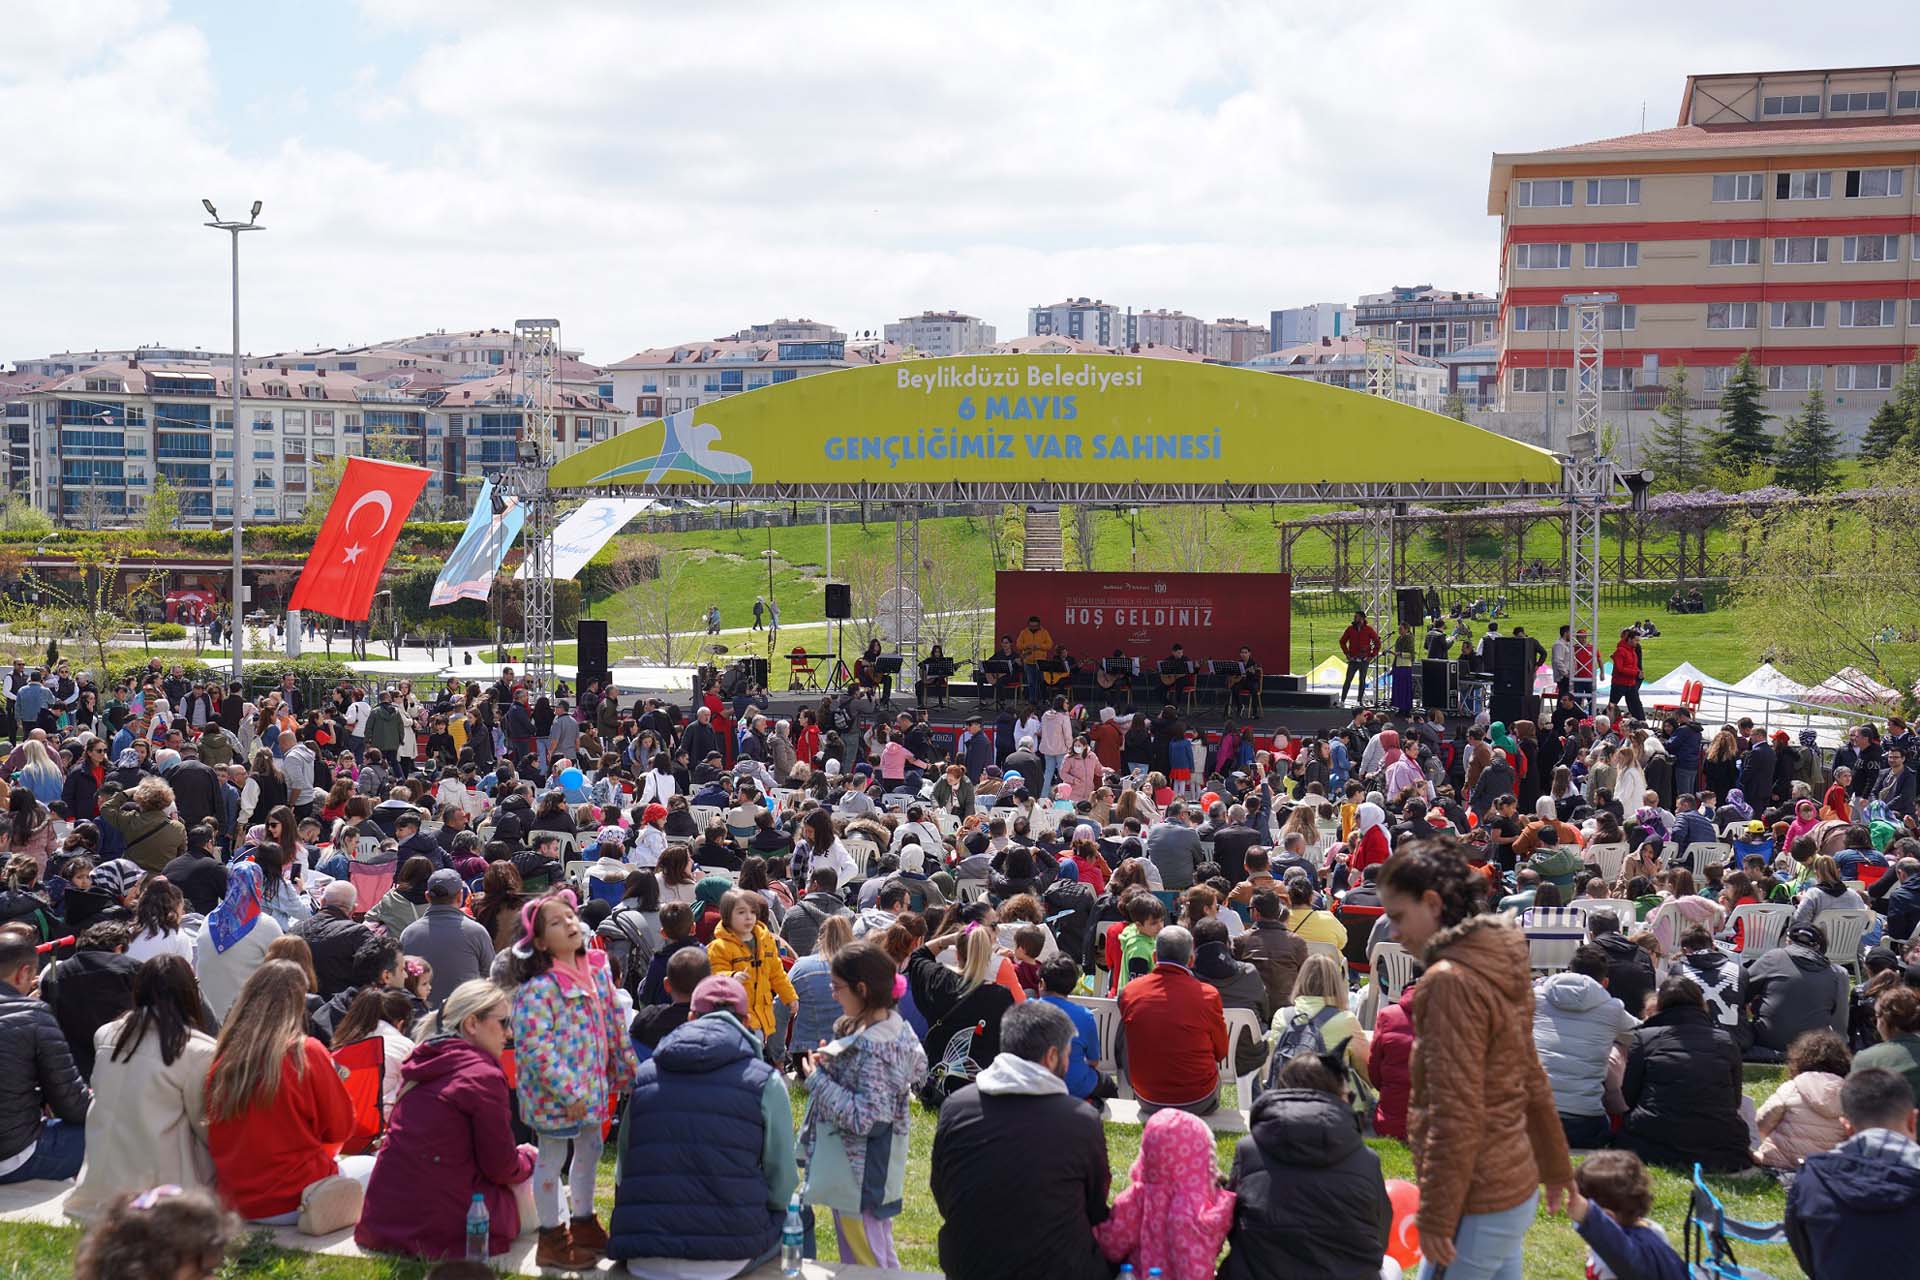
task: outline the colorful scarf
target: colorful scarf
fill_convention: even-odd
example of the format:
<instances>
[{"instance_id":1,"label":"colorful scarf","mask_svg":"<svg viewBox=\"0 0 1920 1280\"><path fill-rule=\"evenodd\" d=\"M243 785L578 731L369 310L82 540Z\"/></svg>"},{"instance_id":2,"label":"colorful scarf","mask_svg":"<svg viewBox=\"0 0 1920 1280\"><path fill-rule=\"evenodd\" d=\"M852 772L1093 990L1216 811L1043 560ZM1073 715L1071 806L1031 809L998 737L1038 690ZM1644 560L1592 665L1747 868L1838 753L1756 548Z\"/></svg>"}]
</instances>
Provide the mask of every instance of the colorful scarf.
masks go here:
<instances>
[{"instance_id":1,"label":"colorful scarf","mask_svg":"<svg viewBox=\"0 0 1920 1280\"><path fill-rule=\"evenodd\" d=\"M257 864L249 862L233 864L228 870L228 885L223 901L207 916L206 927L217 953L223 953L247 936L255 926L263 910L262 887L262 874Z\"/></svg>"}]
</instances>

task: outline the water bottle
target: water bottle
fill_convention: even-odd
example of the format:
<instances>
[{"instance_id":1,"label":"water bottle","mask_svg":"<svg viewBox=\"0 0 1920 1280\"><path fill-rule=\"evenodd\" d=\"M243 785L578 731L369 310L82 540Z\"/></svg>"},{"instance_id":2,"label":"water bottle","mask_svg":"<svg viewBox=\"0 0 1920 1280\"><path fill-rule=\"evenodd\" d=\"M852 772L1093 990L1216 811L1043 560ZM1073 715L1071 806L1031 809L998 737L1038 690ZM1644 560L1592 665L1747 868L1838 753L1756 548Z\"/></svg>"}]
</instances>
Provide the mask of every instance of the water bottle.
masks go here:
<instances>
[{"instance_id":1,"label":"water bottle","mask_svg":"<svg viewBox=\"0 0 1920 1280\"><path fill-rule=\"evenodd\" d=\"M472 1197L465 1224L466 1241L465 1260L487 1263L490 1252L489 1243L490 1219L482 1194L476 1193Z\"/></svg>"},{"instance_id":2,"label":"water bottle","mask_svg":"<svg viewBox=\"0 0 1920 1280\"><path fill-rule=\"evenodd\" d=\"M1162 1274L1161 1268L1157 1267L1149 1267L1149 1280L1159 1280Z\"/></svg>"},{"instance_id":3,"label":"water bottle","mask_svg":"<svg viewBox=\"0 0 1920 1280\"><path fill-rule=\"evenodd\" d=\"M1121 1265L1119 1274L1120 1280L1133 1280L1135 1274L1133 1266L1129 1263Z\"/></svg>"},{"instance_id":4,"label":"water bottle","mask_svg":"<svg viewBox=\"0 0 1920 1280\"><path fill-rule=\"evenodd\" d=\"M791 1198L782 1232L781 1244L782 1276L789 1280L795 1280L802 1275L802 1265L805 1237L800 1195L796 1192Z\"/></svg>"}]
</instances>

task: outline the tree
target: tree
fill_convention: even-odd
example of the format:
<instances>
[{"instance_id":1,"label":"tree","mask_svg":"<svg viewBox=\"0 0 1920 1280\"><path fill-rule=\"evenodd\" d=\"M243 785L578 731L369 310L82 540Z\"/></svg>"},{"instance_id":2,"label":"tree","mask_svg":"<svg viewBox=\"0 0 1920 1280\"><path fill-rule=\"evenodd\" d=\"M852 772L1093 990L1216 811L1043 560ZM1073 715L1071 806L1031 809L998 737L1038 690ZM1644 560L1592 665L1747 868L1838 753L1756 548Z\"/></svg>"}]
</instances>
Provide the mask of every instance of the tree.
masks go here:
<instances>
[{"instance_id":1,"label":"tree","mask_svg":"<svg viewBox=\"0 0 1920 1280\"><path fill-rule=\"evenodd\" d=\"M1872 416L1859 445L1858 456L1865 461L1878 463L1886 461L1905 442L1908 435L1908 425L1903 419L1898 402L1890 397Z\"/></svg>"},{"instance_id":2,"label":"tree","mask_svg":"<svg viewBox=\"0 0 1920 1280\"><path fill-rule=\"evenodd\" d=\"M614 646L636 657L651 657L667 667L685 659L697 646L699 607L694 597L689 556L636 540L623 542L612 563L605 567L603 580L612 594L604 603L612 622L611 631L631 643Z\"/></svg>"},{"instance_id":3,"label":"tree","mask_svg":"<svg viewBox=\"0 0 1920 1280\"><path fill-rule=\"evenodd\" d=\"M1461 422L1468 422L1468 413L1465 398L1457 389L1448 394L1444 403L1444 414Z\"/></svg>"},{"instance_id":4,"label":"tree","mask_svg":"<svg viewBox=\"0 0 1920 1280\"><path fill-rule=\"evenodd\" d=\"M1889 399L1896 407L1896 413L1906 429L1905 443L1907 448L1920 452L1920 355L1904 367Z\"/></svg>"},{"instance_id":5,"label":"tree","mask_svg":"<svg viewBox=\"0 0 1920 1280\"><path fill-rule=\"evenodd\" d=\"M1644 450L1647 465L1665 488L1676 491L1691 490L1705 481L1704 457L1690 414L1691 395L1688 372L1683 363L1674 367L1667 380L1665 396Z\"/></svg>"},{"instance_id":6,"label":"tree","mask_svg":"<svg viewBox=\"0 0 1920 1280\"><path fill-rule=\"evenodd\" d=\"M1789 417L1783 434L1775 477L1777 483L1806 494L1818 493L1838 486L1838 462L1841 437L1827 411L1823 393L1817 387L1810 390L1798 413Z\"/></svg>"},{"instance_id":7,"label":"tree","mask_svg":"<svg viewBox=\"0 0 1920 1280\"><path fill-rule=\"evenodd\" d=\"M1765 426L1771 416L1763 408L1765 388L1750 353L1742 352L1720 398L1719 427L1711 443L1712 462L1720 471L1744 475L1756 469L1763 471L1771 466L1776 444Z\"/></svg>"},{"instance_id":8,"label":"tree","mask_svg":"<svg viewBox=\"0 0 1920 1280\"><path fill-rule=\"evenodd\" d=\"M1892 454L1882 468L1883 483L1858 501L1842 506L1778 502L1761 504L1734 525L1733 536L1755 549L1730 584L1737 616L1733 623L1798 679L1820 679L1852 665L1880 684L1899 691L1910 710L1920 669L1920 646L1903 639L1920 613L1920 576L1911 571L1920 558L1920 522L1912 521L1909 494L1920 482L1920 451L1901 449Z\"/></svg>"},{"instance_id":9,"label":"tree","mask_svg":"<svg viewBox=\"0 0 1920 1280\"><path fill-rule=\"evenodd\" d=\"M1085 572L1093 572L1097 542L1096 519L1097 509L1091 505L1083 503L1063 509L1067 531L1071 532L1071 559L1079 570Z\"/></svg>"},{"instance_id":10,"label":"tree","mask_svg":"<svg viewBox=\"0 0 1920 1280\"><path fill-rule=\"evenodd\" d=\"M179 524L182 510L181 495L168 476L161 474L156 477L142 517L141 531L150 540L166 539Z\"/></svg>"},{"instance_id":11,"label":"tree","mask_svg":"<svg viewBox=\"0 0 1920 1280\"><path fill-rule=\"evenodd\" d=\"M0 531L39 534L50 533L54 526L50 517L34 506L25 491L24 481L19 491L10 488L0 489Z\"/></svg>"}]
</instances>

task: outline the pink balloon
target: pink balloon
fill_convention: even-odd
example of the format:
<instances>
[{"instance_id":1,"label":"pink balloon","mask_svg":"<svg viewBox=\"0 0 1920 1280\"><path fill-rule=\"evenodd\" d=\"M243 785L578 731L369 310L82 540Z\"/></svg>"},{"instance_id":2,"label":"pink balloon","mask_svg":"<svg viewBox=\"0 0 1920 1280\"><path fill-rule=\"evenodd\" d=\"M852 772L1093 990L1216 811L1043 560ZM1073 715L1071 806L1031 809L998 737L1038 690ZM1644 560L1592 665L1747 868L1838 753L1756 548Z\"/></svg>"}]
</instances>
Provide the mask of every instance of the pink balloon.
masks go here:
<instances>
[{"instance_id":1,"label":"pink balloon","mask_svg":"<svg viewBox=\"0 0 1920 1280\"><path fill-rule=\"evenodd\" d=\"M1419 1190L1414 1184L1400 1179L1386 1181L1393 1216L1393 1222L1386 1253L1405 1269L1410 1269L1420 1260L1419 1234L1416 1220L1419 1203Z\"/></svg>"}]
</instances>

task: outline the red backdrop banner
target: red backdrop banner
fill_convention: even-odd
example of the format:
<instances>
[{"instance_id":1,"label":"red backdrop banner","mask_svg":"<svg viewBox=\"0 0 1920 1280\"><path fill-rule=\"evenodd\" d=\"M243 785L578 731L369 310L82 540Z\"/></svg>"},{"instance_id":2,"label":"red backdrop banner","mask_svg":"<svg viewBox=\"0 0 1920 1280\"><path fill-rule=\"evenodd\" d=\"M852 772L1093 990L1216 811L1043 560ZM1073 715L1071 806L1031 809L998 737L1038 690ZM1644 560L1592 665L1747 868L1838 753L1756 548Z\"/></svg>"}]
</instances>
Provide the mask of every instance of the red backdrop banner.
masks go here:
<instances>
[{"instance_id":1,"label":"red backdrop banner","mask_svg":"<svg viewBox=\"0 0 1920 1280\"><path fill-rule=\"evenodd\" d=\"M996 575L996 635L1016 635L1036 613L1056 642L1066 644L1076 657L1106 657L1119 648L1129 657L1163 658L1177 640L1194 660L1233 659L1244 643L1268 674L1290 671L1290 574L1278 573L1101 573L1003 570Z\"/></svg>"}]
</instances>

